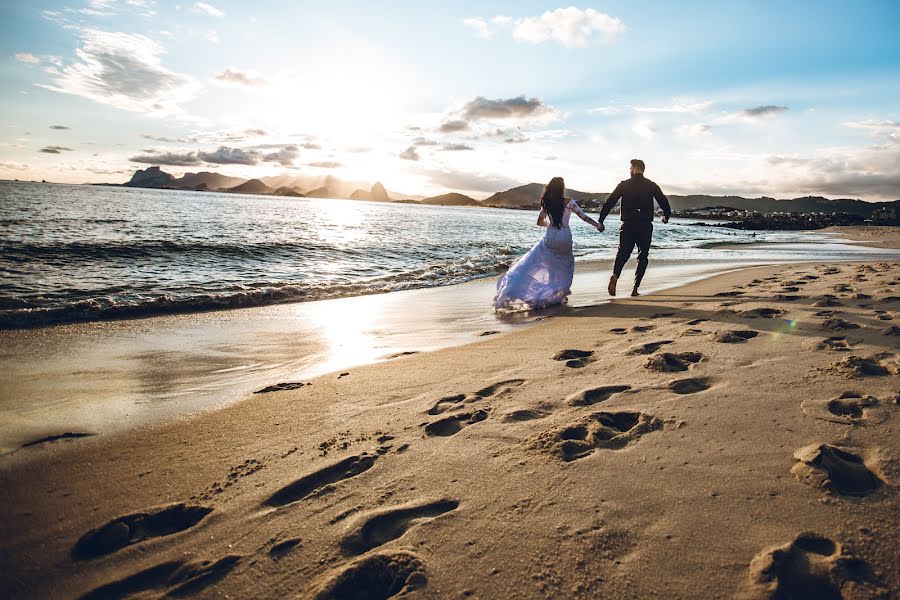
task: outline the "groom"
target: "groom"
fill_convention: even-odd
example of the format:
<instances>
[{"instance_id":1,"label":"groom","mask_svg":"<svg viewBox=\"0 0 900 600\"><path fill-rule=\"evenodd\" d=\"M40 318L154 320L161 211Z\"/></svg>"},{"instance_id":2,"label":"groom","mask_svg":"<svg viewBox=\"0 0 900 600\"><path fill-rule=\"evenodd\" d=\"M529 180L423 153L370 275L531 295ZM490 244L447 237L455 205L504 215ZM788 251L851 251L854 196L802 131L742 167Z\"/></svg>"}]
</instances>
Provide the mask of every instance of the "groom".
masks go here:
<instances>
[{"instance_id":1,"label":"groom","mask_svg":"<svg viewBox=\"0 0 900 600\"><path fill-rule=\"evenodd\" d=\"M639 296L638 289L648 264L648 257L652 238L654 209L654 198L663 211L662 223L668 223L671 212L669 201L656 183L644 177L645 163L639 159L632 159L630 163L630 179L620 182L604 204L599 214L600 232L604 230L603 222L617 202L621 199L619 246L608 288L609 294L615 297L617 282L623 267L632 254L635 244L638 248L637 267L631 296Z\"/></svg>"}]
</instances>

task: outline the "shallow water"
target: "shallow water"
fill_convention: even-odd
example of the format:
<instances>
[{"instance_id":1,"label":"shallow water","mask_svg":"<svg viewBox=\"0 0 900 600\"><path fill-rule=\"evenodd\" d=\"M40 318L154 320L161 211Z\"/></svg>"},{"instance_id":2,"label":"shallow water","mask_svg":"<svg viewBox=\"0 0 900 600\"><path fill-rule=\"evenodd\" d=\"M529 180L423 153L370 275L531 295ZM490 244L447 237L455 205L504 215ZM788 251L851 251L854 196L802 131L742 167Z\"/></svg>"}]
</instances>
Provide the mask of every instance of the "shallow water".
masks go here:
<instances>
[{"instance_id":1,"label":"shallow water","mask_svg":"<svg viewBox=\"0 0 900 600\"><path fill-rule=\"evenodd\" d=\"M455 284L501 273L543 235L531 211L429 206L91 186L0 182L0 328L6 329L58 323L193 312L324 299ZM719 245L754 241L801 242L811 240L810 233L782 232L751 233L707 226L691 226L676 220L668 226L657 225L653 248L670 259L709 262L733 259L733 252L723 252ZM603 235L574 218L571 226L578 260L610 259L617 243L617 217L611 216Z\"/></svg>"}]
</instances>

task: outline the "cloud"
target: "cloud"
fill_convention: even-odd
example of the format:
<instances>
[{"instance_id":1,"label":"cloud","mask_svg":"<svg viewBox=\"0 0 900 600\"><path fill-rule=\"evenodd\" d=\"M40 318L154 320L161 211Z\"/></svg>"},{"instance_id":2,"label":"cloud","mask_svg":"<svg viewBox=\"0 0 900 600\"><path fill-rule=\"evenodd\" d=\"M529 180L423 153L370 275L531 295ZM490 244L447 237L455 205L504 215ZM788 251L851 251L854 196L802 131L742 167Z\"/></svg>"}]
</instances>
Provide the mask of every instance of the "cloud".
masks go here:
<instances>
[{"instance_id":1,"label":"cloud","mask_svg":"<svg viewBox=\"0 0 900 600\"><path fill-rule=\"evenodd\" d=\"M221 146L212 152L199 152L198 157L207 162L215 164L230 164L255 165L260 162L260 157L258 152L245 150L241 148Z\"/></svg>"},{"instance_id":2,"label":"cloud","mask_svg":"<svg viewBox=\"0 0 900 600\"><path fill-rule=\"evenodd\" d=\"M446 133L450 133L468 130L470 125L464 120L459 120L453 120L445 121L439 128L440 132Z\"/></svg>"},{"instance_id":3,"label":"cloud","mask_svg":"<svg viewBox=\"0 0 900 600\"><path fill-rule=\"evenodd\" d=\"M187 139L179 139L161 136L156 136L148 134L140 134L140 137L150 140L155 141L170 143L179 142L187 142Z\"/></svg>"},{"instance_id":4,"label":"cloud","mask_svg":"<svg viewBox=\"0 0 900 600\"><path fill-rule=\"evenodd\" d=\"M305 149L320 150L322 147L318 144L310 142L306 142L299 145Z\"/></svg>"},{"instance_id":5,"label":"cloud","mask_svg":"<svg viewBox=\"0 0 900 600\"><path fill-rule=\"evenodd\" d=\"M612 106L603 106L599 107L596 107L588 110L588 113L593 114L612 115L619 114L624 110L620 107Z\"/></svg>"},{"instance_id":6,"label":"cloud","mask_svg":"<svg viewBox=\"0 0 900 600\"><path fill-rule=\"evenodd\" d=\"M192 6L191 11L197 13L204 13L210 16L221 18L225 16L225 13L221 10L210 4L205 2L197 2Z\"/></svg>"},{"instance_id":7,"label":"cloud","mask_svg":"<svg viewBox=\"0 0 900 600\"><path fill-rule=\"evenodd\" d=\"M417 152L415 146L410 146L398 156L403 160L418 161L420 160L420 156Z\"/></svg>"},{"instance_id":8,"label":"cloud","mask_svg":"<svg viewBox=\"0 0 900 600\"><path fill-rule=\"evenodd\" d=\"M299 148L295 145L286 145L274 152L265 154L263 160L267 162L276 162L284 166L292 166L294 161L299 155Z\"/></svg>"},{"instance_id":9,"label":"cloud","mask_svg":"<svg viewBox=\"0 0 900 600\"><path fill-rule=\"evenodd\" d=\"M468 120L518 118L524 118L541 116L556 110L547 106L538 98L526 99L525 94L514 98L492 100L480 96L470 101L463 107L462 112L463 117Z\"/></svg>"},{"instance_id":10,"label":"cloud","mask_svg":"<svg viewBox=\"0 0 900 600\"><path fill-rule=\"evenodd\" d=\"M895 121L881 120L863 120L865 121L847 122L843 124L848 127L867 130L871 132L874 137L885 137L894 140L900 141L900 123Z\"/></svg>"},{"instance_id":11,"label":"cloud","mask_svg":"<svg viewBox=\"0 0 900 600\"><path fill-rule=\"evenodd\" d=\"M508 26L512 22L512 18L506 16L498 15L487 21L481 17L462 19L463 25L473 30L477 36L486 39L492 38L498 30Z\"/></svg>"},{"instance_id":12,"label":"cloud","mask_svg":"<svg viewBox=\"0 0 900 600\"><path fill-rule=\"evenodd\" d=\"M465 151L476 150L473 146L468 145L459 143L454 143L452 144L444 144L441 149L443 151Z\"/></svg>"},{"instance_id":13,"label":"cloud","mask_svg":"<svg viewBox=\"0 0 900 600\"><path fill-rule=\"evenodd\" d=\"M158 152L146 151L145 154L130 157L129 161L143 164L176 166L195 166L200 165L204 162L199 159L196 152L187 152L183 153L169 152Z\"/></svg>"},{"instance_id":14,"label":"cloud","mask_svg":"<svg viewBox=\"0 0 900 600\"><path fill-rule=\"evenodd\" d=\"M31 167L29 164L12 161L6 161L4 162L0 162L0 168L8 169L13 170L27 170Z\"/></svg>"},{"instance_id":15,"label":"cloud","mask_svg":"<svg viewBox=\"0 0 900 600\"><path fill-rule=\"evenodd\" d=\"M545 12L541 15L514 19L500 14L487 21L481 17L464 19L462 24L471 29L481 38L490 39L500 30L511 28L513 37L516 41L538 44L552 40L565 47L588 46L596 33L602 42L613 42L628 29L619 19L593 9L582 10L575 7L567 7Z\"/></svg>"},{"instance_id":16,"label":"cloud","mask_svg":"<svg viewBox=\"0 0 900 600\"><path fill-rule=\"evenodd\" d=\"M267 132L264 130L256 128L249 128L244 131L247 135L252 136L266 136Z\"/></svg>"},{"instance_id":17,"label":"cloud","mask_svg":"<svg viewBox=\"0 0 900 600\"><path fill-rule=\"evenodd\" d=\"M636 106L633 108L637 112L668 113L697 113L707 111L714 103L710 101L702 101L698 102L676 102L669 105L656 107ZM758 107L762 109L767 107Z\"/></svg>"},{"instance_id":18,"label":"cloud","mask_svg":"<svg viewBox=\"0 0 900 600\"><path fill-rule=\"evenodd\" d=\"M446 189L479 192L493 192L514 187L521 183L501 175L470 173L444 169L430 169L423 172L433 183Z\"/></svg>"},{"instance_id":19,"label":"cloud","mask_svg":"<svg viewBox=\"0 0 900 600\"><path fill-rule=\"evenodd\" d=\"M636 134L645 139L652 139L656 133L656 129L651 120L639 120L633 124L632 129Z\"/></svg>"},{"instance_id":20,"label":"cloud","mask_svg":"<svg viewBox=\"0 0 900 600\"><path fill-rule=\"evenodd\" d=\"M411 143L415 146L436 146L441 144L435 140L431 140L420 136L413 139Z\"/></svg>"},{"instance_id":21,"label":"cloud","mask_svg":"<svg viewBox=\"0 0 900 600\"><path fill-rule=\"evenodd\" d=\"M790 109L786 106L766 105L762 105L742 110L741 115L748 118L756 118L772 116L785 112Z\"/></svg>"},{"instance_id":22,"label":"cloud","mask_svg":"<svg viewBox=\"0 0 900 600\"><path fill-rule=\"evenodd\" d=\"M162 65L161 60L164 50L159 44L142 35L103 31L91 28L78 29L82 39L82 46L75 51L77 60L56 71L52 85L38 84L43 88L92 100L99 103L134 112L159 113L178 113L177 103L193 96L193 82L189 77L173 72Z\"/></svg>"},{"instance_id":23,"label":"cloud","mask_svg":"<svg viewBox=\"0 0 900 600\"><path fill-rule=\"evenodd\" d=\"M138 11L139 16L150 17L156 14L154 8L155 4L154 0L125 0L124 2L120 0L88 0L88 6L78 10L79 13L94 16L111 16L118 12L133 10Z\"/></svg>"},{"instance_id":24,"label":"cloud","mask_svg":"<svg viewBox=\"0 0 900 600\"><path fill-rule=\"evenodd\" d=\"M692 138L704 136L709 134L711 130L711 126L706 124L696 123L698 124L684 125L680 126L675 129L675 133L680 136L686 138Z\"/></svg>"},{"instance_id":25,"label":"cloud","mask_svg":"<svg viewBox=\"0 0 900 600\"><path fill-rule=\"evenodd\" d=\"M766 160L776 171L780 187L796 192L828 196L900 199L900 174L895 167L900 161L900 143L889 143L883 146L860 148L841 148L824 151L812 156L771 156Z\"/></svg>"},{"instance_id":26,"label":"cloud","mask_svg":"<svg viewBox=\"0 0 900 600\"><path fill-rule=\"evenodd\" d=\"M62 125L52 125L51 124L50 129L59 130L68 130L71 128L70 127Z\"/></svg>"},{"instance_id":27,"label":"cloud","mask_svg":"<svg viewBox=\"0 0 900 600\"><path fill-rule=\"evenodd\" d=\"M342 166L342 164L338 162L332 161L322 161L318 162L308 163L308 165L313 167L329 169L338 168Z\"/></svg>"},{"instance_id":28,"label":"cloud","mask_svg":"<svg viewBox=\"0 0 900 600\"><path fill-rule=\"evenodd\" d=\"M294 161L299 155L299 148L295 145L269 145L246 148L219 146L215 151L206 151L202 150L181 152L144 150L142 154L128 158L132 162L176 166L196 166L204 163L217 164L232 164L252 166L264 163L276 163L285 166L292 166ZM274 149L274 152L263 152L262 149Z\"/></svg>"},{"instance_id":29,"label":"cloud","mask_svg":"<svg viewBox=\"0 0 900 600\"><path fill-rule=\"evenodd\" d=\"M214 75L214 80L222 83L243 86L262 86L267 84L266 80L252 72L238 69L232 67L228 67L223 71Z\"/></svg>"},{"instance_id":30,"label":"cloud","mask_svg":"<svg viewBox=\"0 0 900 600\"><path fill-rule=\"evenodd\" d=\"M65 151L72 151L72 149L67 147L55 146L46 146L48 147L40 148L39 152L51 154L59 154Z\"/></svg>"},{"instance_id":31,"label":"cloud","mask_svg":"<svg viewBox=\"0 0 900 600\"><path fill-rule=\"evenodd\" d=\"M15 53L14 56L15 60L28 64L39 64L41 61L41 59L30 53L21 52L19 53Z\"/></svg>"}]
</instances>

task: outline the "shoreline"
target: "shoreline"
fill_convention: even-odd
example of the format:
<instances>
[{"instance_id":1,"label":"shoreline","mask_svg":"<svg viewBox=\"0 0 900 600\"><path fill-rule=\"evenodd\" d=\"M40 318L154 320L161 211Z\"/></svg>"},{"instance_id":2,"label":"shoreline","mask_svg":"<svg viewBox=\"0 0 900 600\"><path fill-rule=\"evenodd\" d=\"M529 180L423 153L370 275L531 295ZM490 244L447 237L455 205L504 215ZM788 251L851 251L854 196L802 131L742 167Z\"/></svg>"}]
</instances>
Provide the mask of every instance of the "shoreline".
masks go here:
<instances>
[{"instance_id":1,"label":"shoreline","mask_svg":"<svg viewBox=\"0 0 900 600\"><path fill-rule=\"evenodd\" d=\"M320 301L137 319L60 325L36 330L0 331L6 349L0 356L5 394L0 407L0 462L26 460L39 448L28 446L39 439L74 433L102 435L225 407L277 380L298 380L409 355L477 342L482 336L518 330L542 319L610 301L604 287L609 261L583 260L578 262L569 305L498 318L490 309L495 277L484 278L457 285ZM769 250L769 260L707 264L654 259L643 290L651 294L727 272L763 264L785 264L771 255L775 243L756 245L762 259ZM796 246L788 245L784 252L787 257ZM632 276L628 267L622 277Z\"/></svg>"},{"instance_id":2,"label":"shoreline","mask_svg":"<svg viewBox=\"0 0 900 600\"><path fill-rule=\"evenodd\" d=\"M560 595L621 598L662 593L677 598L740 594L765 597L751 562L813 530L830 549L819 557L826 583L864 598L898 593L900 577L892 567L900 549L896 534L898 458L896 344L881 331L892 324L879 318L899 314L897 262L837 265L779 265L744 269L647 296L576 309L510 335L487 337L476 343L354 368L346 376L322 375L295 389L256 395L218 410L82 442L50 444L27 466L0 462L7 545L0 553L4 587L18 596L80 595L113 583L126 592L175 590L178 580L148 576L154 566L172 560L194 576L205 595L326 597L343 578L394 573L419 597L551 597ZM71 559L68 554L86 531L131 514L148 514L173 505L212 511L177 532L102 551L100 558ZM859 457L876 482L873 489L835 489L795 456L814 443L833 444ZM630 416L609 422L615 443L580 441L576 434L601 414ZM859 418L828 413L829 400L849 390L875 400L860 404ZM861 327L835 333L815 306L834 294L833 317ZM395 524L387 538L356 542L367 524L377 517ZM861 561L870 574L852 581L837 566L838 556ZM884 374L855 374L852 356L871 357ZM551 359L563 349L593 353L586 358ZM849 350L821 345L836 335L845 337ZM348 464L347 476L329 476L331 465ZM727 331L752 331L752 338L728 337ZM199 579L204 559L215 576ZM784 311L773 319L762 308Z\"/></svg>"}]
</instances>

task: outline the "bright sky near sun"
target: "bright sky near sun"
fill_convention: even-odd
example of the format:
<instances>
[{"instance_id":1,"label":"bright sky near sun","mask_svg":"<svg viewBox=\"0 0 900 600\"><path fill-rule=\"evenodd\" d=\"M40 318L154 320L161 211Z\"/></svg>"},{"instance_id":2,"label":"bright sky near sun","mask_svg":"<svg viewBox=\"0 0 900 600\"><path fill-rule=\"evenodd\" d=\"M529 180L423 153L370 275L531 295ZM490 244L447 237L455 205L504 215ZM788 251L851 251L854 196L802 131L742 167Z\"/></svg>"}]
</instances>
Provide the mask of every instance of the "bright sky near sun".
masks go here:
<instances>
[{"instance_id":1,"label":"bright sky near sun","mask_svg":"<svg viewBox=\"0 0 900 600\"><path fill-rule=\"evenodd\" d=\"M0 3L0 177L73 182L125 182L134 170L156 164L176 175L204 170L248 178L284 173L370 183L380 180L391 190L426 196L455 190L481 198L492 192L561 174L573 189L603 192L627 176L628 158L644 158L649 176L671 193L852 197L876 200L900 197L900 1L610 1L572 6L542 2L381 2L357 1L168 2L161 0L68 0Z\"/></svg>"}]
</instances>

